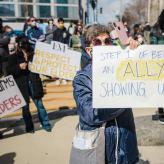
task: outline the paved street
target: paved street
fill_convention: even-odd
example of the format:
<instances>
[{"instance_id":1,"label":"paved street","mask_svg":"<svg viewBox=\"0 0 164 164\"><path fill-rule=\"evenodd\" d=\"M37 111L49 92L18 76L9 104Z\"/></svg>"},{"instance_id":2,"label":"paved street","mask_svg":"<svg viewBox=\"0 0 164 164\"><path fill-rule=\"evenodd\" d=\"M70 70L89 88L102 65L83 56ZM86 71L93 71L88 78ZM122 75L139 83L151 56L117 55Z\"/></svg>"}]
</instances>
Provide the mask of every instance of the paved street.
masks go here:
<instances>
[{"instance_id":1,"label":"paved street","mask_svg":"<svg viewBox=\"0 0 164 164\"><path fill-rule=\"evenodd\" d=\"M34 117L36 133L32 134L23 134L24 125L17 119L18 123L15 123L19 125L12 128L8 131L4 133L4 139L0 140L0 164L58 164L68 164L71 147L71 144L74 133L74 129L78 121L78 116L73 114L77 112L74 110L65 110L57 112L49 113L52 126L53 124L53 129L51 133L46 132L40 128L37 118L38 117ZM140 164L163 164L164 158L163 154L164 150L164 146L138 146L141 154L141 159ZM155 109L144 110L142 109L137 109L133 111L135 112L135 117L145 116L150 115L154 113ZM1 126L1 131L5 129ZM13 131L15 133L13 136ZM10 123L12 124L12 120Z\"/></svg>"},{"instance_id":2,"label":"paved street","mask_svg":"<svg viewBox=\"0 0 164 164\"><path fill-rule=\"evenodd\" d=\"M72 84L57 86L53 83L48 83L44 89L46 94L43 100L49 115L50 121L53 128L51 133L44 131L41 127L37 116L36 109L31 101L31 111L33 114L33 120L35 123L35 134L26 134L24 131L24 123L21 116L21 110L14 113L7 117L0 120L0 130L3 135L3 139L0 140L0 164L68 164L71 147L71 145L75 127L78 121L78 117L76 114L75 104L72 93ZM162 141L162 136L160 139L158 134L164 136L162 132L163 125L160 125L157 121L152 123L151 119L151 115L154 114L156 109L133 109L136 123L139 142L140 145L139 148L141 156L140 164L164 164L164 158L163 154L164 150L164 146L151 146L158 144L158 139ZM149 124L153 124L154 129L150 130ZM161 129L161 131L154 132L159 129ZM149 122L145 122L146 118ZM73 108L71 109L65 109L67 108ZM144 145L150 145L148 146L142 146ZM158 129L155 128L158 127Z\"/></svg>"}]
</instances>

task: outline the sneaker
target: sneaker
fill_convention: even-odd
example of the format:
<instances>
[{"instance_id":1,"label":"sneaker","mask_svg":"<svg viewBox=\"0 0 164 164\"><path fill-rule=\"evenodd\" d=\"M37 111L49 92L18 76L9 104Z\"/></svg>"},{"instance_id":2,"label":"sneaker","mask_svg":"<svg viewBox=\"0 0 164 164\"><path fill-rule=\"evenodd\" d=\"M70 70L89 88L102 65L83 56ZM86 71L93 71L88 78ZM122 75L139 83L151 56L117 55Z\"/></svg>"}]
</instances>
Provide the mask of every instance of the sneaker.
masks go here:
<instances>
[{"instance_id":1,"label":"sneaker","mask_svg":"<svg viewBox=\"0 0 164 164\"><path fill-rule=\"evenodd\" d=\"M3 139L3 135L4 134L0 133L0 139Z\"/></svg>"},{"instance_id":2,"label":"sneaker","mask_svg":"<svg viewBox=\"0 0 164 164\"><path fill-rule=\"evenodd\" d=\"M155 121L159 120L159 114L156 114L152 115L152 120Z\"/></svg>"},{"instance_id":3,"label":"sneaker","mask_svg":"<svg viewBox=\"0 0 164 164\"><path fill-rule=\"evenodd\" d=\"M43 128L45 131L50 132L52 131L51 127L47 128Z\"/></svg>"},{"instance_id":4,"label":"sneaker","mask_svg":"<svg viewBox=\"0 0 164 164\"><path fill-rule=\"evenodd\" d=\"M160 124L164 124L164 115L160 116L159 115L159 120Z\"/></svg>"},{"instance_id":5,"label":"sneaker","mask_svg":"<svg viewBox=\"0 0 164 164\"><path fill-rule=\"evenodd\" d=\"M26 130L26 133L31 133L31 134L35 133L34 129L30 130Z\"/></svg>"}]
</instances>

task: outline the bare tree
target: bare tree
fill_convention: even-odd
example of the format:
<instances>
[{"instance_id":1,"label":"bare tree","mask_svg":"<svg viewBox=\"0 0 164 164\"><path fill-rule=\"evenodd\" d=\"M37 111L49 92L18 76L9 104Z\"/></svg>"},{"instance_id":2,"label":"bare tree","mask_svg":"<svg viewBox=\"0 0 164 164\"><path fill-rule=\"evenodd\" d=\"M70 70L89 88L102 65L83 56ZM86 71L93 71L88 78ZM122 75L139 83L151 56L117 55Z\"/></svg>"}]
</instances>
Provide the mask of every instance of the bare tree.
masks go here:
<instances>
[{"instance_id":1,"label":"bare tree","mask_svg":"<svg viewBox=\"0 0 164 164\"><path fill-rule=\"evenodd\" d=\"M131 25L135 23L144 22L148 21L147 20L148 4L148 0L133 0L133 2L129 3L125 9L123 14L123 18L122 18L124 22L126 20L130 26Z\"/></svg>"}]
</instances>

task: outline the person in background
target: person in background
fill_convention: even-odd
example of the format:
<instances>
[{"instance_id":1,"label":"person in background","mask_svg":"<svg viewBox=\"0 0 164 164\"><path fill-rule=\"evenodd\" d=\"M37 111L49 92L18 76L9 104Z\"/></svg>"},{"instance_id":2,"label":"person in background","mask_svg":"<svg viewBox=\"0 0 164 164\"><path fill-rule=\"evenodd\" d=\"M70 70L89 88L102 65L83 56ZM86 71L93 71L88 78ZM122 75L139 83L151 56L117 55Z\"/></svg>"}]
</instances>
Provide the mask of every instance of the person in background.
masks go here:
<instances>
[{"instance_id":1,"label":"person in background","mask_svg":"<svg viewBox=\"0 0 164 164\"><path fill-rule=\"evenodd\" d=\"M53 41L57 41L63 43L63 44L67 44L69 47L70 39L70 35L66 28L65 29L64 23L64 19L62 18L58 18L58 25L57 29L53 32ZM63 79L57 79L55 83L57 85L61 84L60 83L64 85L68 84L67 83L67 81Z\"/></svg>"},{"instance_id":2,"label":"person in background","mask_svg":"<svg viewBox=\"0 0 164 164\"><path fill-rule=\"evenodd\" d=\"M134 164L138 161L139 157L135 127L135 125L132 110L131 108L112 108L106 109L102 108L102 109L93 108L92 105L92 64L90 63L85 66L82 70L77 73L73 81L73 85L74 91L73 90L75 100L77 105L77 108L79 116L79 125L81 130L93 130L100 127L106 122L105 134L106 156L106 164ZM108 28L105 26L98 24L91 26L88 30L86 34L86 38L88 42L88 47L99 46L103 45L110 46L111 43ZM139 43L129 37L127 44L129 44L131 49L135 49ZM118 146L117 143L117 137L118 139ZM90 54L91 58L93 56Z\"/></svg>"},{"instance_id":3,"label":"person in background","mask_svg":"<svg viewBox=\"0 0 164 164\"><path fill-rule=\"evenodd\" d=\"M29 20L28 25L29 23L29 27L26 31L25 34L28 38L31 45L32 50L36 49L35 48L35 45L37 41L43 41L45 40L45 36L43 35L43 31L37 27L36 17L35 19L35 17L31 17Z\"/></svg>"},{"instance_id":4,"label":"person in background","mask_svg":"<svg viewBox=\"0 0 164 164\"><path fill-rule=\"evenodd\" d=\"M127 21L123 21L123 24L126 30L128 36L130 36L130 27L129 29Z\"/></svg>"},{"instance_id":5,"label":"person in background","mask_svg":"<svg viewBox=\"0 0 164 164\"><path fill-rule=\"evenodd\" d=\"M159 17L158 18L157 22L152 29L151 33L150 34L150 44L153 44L164 45L164 9L163 9ZM158 114L153 115L152 118L154 120L159 120L161 124L164 124L164 109L163 107L159 107L157 113Z\"/></svg>"},{"instance_id":6,"label":"person in background","mask_svg":"<svg viewBox=\"0 0 164 164\"><path fill-rule=\"evenodd\" d=\"M44 23L43 19L38 19L37 23L37 27L44 32L42 33L45 34L46 34L46 29L47 25L48 24Z\"/></svg>"},{"instance_id":7,"label":"person in background","mask_svg":"<svg viewBox=\"0 0 164 164\"><path fill-rule=\"evenodd\" d=\"M84 50L85 46L85 39L83 35L83 27L81 25L77 25L75 28L74 34L71 36L70 41L70 47L74 49L76 51L77 51L81 52L83 48Z\"/></svg>"},{"instance_id":8,"label":"person in background","mask_svg":"<svg viewBox=\"0 0 164 164\"><path fill-rule=\"evenodd\" d=\"M26 105L22 108L23 120L24 118L26 128L25 128L27 133L34 133L34 126L29 108L30 98L31 97L34 102L35 106L37 107L39 119L42 126L47 132L51 132L51 126L49 122L48 116L42 101L43 93L43 89L41 80L39 76L39 74L33 73L28 69L28 65L32 60L33 56L33 52L30 45L28 40L27 37L23 36L19 36L16 40L17 45L15 54L10 56L8 59L9 66L7 68L7 72L9 75L13 75L14 78L26 102Z\"/></svg>"},{"instance_id":9,"label":"person in background","mask_svg":"<svg viewBox=\"0 0 164 164\"><path fill-rule=\"evenodd\" d=\"M58 25L57 29L53 32L53 41L56 41L69 45L70 39L70 35L66 28L65 29L64 23L64 19L63 18L59 18L58 21Z\"/></svg>"},{"instance_id":10,"label":"person in background","mask_svg":"<svg viewBox=\"0 0 164 164\"><path fill-rule=\"evenodd\" d=\"M143 34L145 39L145 43L148 44L150 44L150 35L151 27L149 23L150 22L146 22L144 27Z\"/></svg>"},{"instance_id":11,"label":"person in background","mask_svg":"<svg viewBox=\"0 0 164 164\"><path fill-rule=\"evenodd\" d=\"M3 26L3 22L1 18L0 19L0 56L8 56L9 54L9 52L8 45L10 41L10 37L8 36L6 32L4 32ZM4 63L0 63L0 76L6 76L7 74L6 70L7 64L7 62L2 62Z\"/></svg>"},{"instance_id":12,"label":"person in background","mask_svg":"<svg viewBox=\"0 0 164 164\"><path fill-rule=\"evenodd\" d=\"M29 21L30 17L26 17L26 18L23 28L23 32L26 33L24 32L28 29L29 23Z\"/></svg>"},{"instance_id":13,"label":"person in background","mask_svg":"<svg viewBox=\"0 0 164 164\"><path fill-rule=\"evenodd\" d=\"M143 34L143 26L140 24L135 24L133 28L133 35L132 33L133 38L141 44L145 44L145 40Z\"/></svg>"},{"instance_id":14,"label":"person in background","mask_svg":"<svg viewBox=\"0 0 164 164\"><path fill-rule=\"evenodd\" d=\"M53 33L57 28L57 26L53 24L53 19L49 19L48 22L48 24L46 28L46 41L45 42L49 44L50 44L53 39Z\"/></svg>"},{"instance_id":15,"label":"person in background","mask_svg":"<svg viewBox=\"0 0 164 164\"><path fill-rule=\"evenodd\" d=\"M72 21L71 23L70 21L70 24L68 28L68 32L72 35L74 34L75 28Z\"/></svg>"},{"instance_id":16,"label":"person in background","mask_svg":"<svg viewBox=\"0 0 164 164\"><path fill-rule=\"evenodd\" d=\"M7 26L4 26L4 30L6 34L10 37L10 41L8 45L9 53L11 55L15 53L15 44L16 34L13 29L9 26L5 25Z\"/></svg>"}]
</instances>

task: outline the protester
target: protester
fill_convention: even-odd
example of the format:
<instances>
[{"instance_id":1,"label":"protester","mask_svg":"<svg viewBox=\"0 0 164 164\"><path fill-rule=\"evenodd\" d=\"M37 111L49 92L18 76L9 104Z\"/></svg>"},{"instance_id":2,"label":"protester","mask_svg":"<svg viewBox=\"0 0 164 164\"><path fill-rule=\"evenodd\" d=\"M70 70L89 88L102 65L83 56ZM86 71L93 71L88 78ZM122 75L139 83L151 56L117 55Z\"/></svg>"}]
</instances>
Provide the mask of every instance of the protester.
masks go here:
<instances>
[{"instance_id":1,"label":"protester","mask_svg":"<svg viewBox=\"0 0 164 164\"><path fill-rule=\"evenodd\" d=\"M69 45L70 37L70 35L66 28L65 29L64 23L64 19L63 18L59 18L58 21L58 25L57 29L53 32L53 41L56 41Z\"/></svg>"},{"instance_id":2,"label":"protester","mask_svg":"<svg viewBox=\"0 0 164 164\"><path fill-rule=\"evenodd\" d=\"M52 40L53 42L53 33L57 28L57 26L53 24L53 19L49 19L48 22L48 24L46 28L46 41L45 42L49 44L51 43Z\"/></svg>"},{"instance_id":3,"label":"protester","mask_svg":"<svg viewBox=\"0 0 164 164\"><path fill-rule=\"evenodd\" d=\"M45 40L45 36L43 35L43 31L37 27L36 19L35 17L31 17L29 20L29 27L26 31L25 34L28 38L30 43L33 50L35 49L35 45L37 41L43 41Z\"/></svg>"},{"instance_id":4,"label":"protester","mask_svg":"<svg viewBox=\"0 0 164 164\"><path fill-rule=\"evenodd\" d=\"M62 43L65 44L69 45L70 41L70 35L66 28L65 28L64 24L64 20L63 18L59 18L58 21L58 25L57 29L53 32L53 41L57 41ZM61 83L61 84L66 85L67 83L67 81L63 79L64 80L58 79L60 80L56 80L55 84L58 85Z\"/></svg>"},{"instance_id":5,"label":"protester","mask_svg":"<svg viewBox=\"0 0 164 164\"><path fill-rule=\"evenodd\" d=\"M81 130L93 130L100 127L104 123L106 122L105 134L106 142L105 140L106 150L106 164L112 164L116 163L119 164L135 164L138 160L138 152L136 135L135 128L134 120L132 110L131 108L120 108L100 109L96 109L92 107L92 64L88 64L85 68L78 72L75 77L73 82L74 92L74 97L76 101L79 117L79 125ZM107 45L111 44L108 30L105 26L97 24L90 27L87 32L86 37L90 47L94 46ZM135 49L137 47L138 43L131 38L129 38L128 42L131 49ZM118 148L116 145L117 137L119 137ZM119 135L117 133L117 127L119 130Z\"/></svg>"},{"instance_id":6,"label":"protester","mask_svg":"<svg viewBox=\"0 0 164 164\"><path fill-rule=\"evenodd\" d=\"M23 29L24 34L25 33L29 26L30 18L31 17L27 17L24 24Z\"/></svg>"},{"instance_id":7,"label":"protester","mask_svg":"<svg viewBox=\"0 0 164 164\"><path fill-rule=\"evenodd\" d=\"M23 32L19 31L17 31L13 30L10 26L6 25L5 27L4 25L4 31L6 34L7 35L10 37L10 41L8 45L9 53L11 55L15 53L15 40L17 36L22 35L23 35Z\"/></svg>"},{"instance_id":8,"label":"protester","mask_svg":"<svg viewBox=\"0 0 164 164\"><path fill-rule=\"evenodd\" d=\"M151 27L149 23L150 22L146 22L144 28L144 32L143 33L146 43L146 44L150 44L150 35Z\"/></svg>"},{"instance_id":9,"label":"protester","mask_svg":"<svg viewBox=\"0 0 164 164\"><path fill-rule=\"evenodd\" d=\"M83 48L84 50L85 46L85 39L83 35L83 27L80 25L79 25L75 27L75 30L73 35L71 36L70 41L70 47L72 48L76 51L77 51L81 52Z\"/></svg>"},{"instance_id":10,"label":"protester","mask_svg":"<svg viewBox=\"0 0 164 164\"><path fill-rule=\"evenodd\" d=\"M70 24L68 28L68 32L72 35L73 35L75 30L75 25L74 27L73 22L70 22Z\"/></svg>"},{"instance_id":11,"label":"protester","mask_svg":"<svg viewBox=\"0 0 164 164\"><path fill-rule=\"evenodd\" d=\"M38 110L39 119L44 129L49 132L51 131L51 126L49 122L48 116L42 102L43 93L43 89L42 85L41 80L38 74L33 73L28 69L28 65L30 61L32 61L33 56L31 48L27 38L23 36L19 36L16 40L17 46L17 50L15 54L10 56L8 60L9 65L7 69L9 75L13 75L14 78L25 100L27 104L27 105L22 108L23 119L24 119L26 127L26 132L33 133L34 131L34 127L32 119L29 108L30 98L30 96L33 100Z\"/></svg>"},{"instance_id":12,"label":"protester","mask_svg":"<svg viewBox=\"0 0 164 164\"><path fill-rule=\"evenodd\" d=\"M153 44L157 44L161 45L159 44L163 45L164 43L164 10L162 10L162 11L158 19L158 20L154 26L150 34L150 43ZM153 120L159 120L161 124L164 124L164 108L162 107L158 108L158 110L157 115L154 115L152 116Z\"/></svg>"},{"instance_id":13,"label":"protester","mask_svg":"<svg viewBox=\"0 0 164 164\"><path fill-rule=\"evenodd\" d=\"M46 34L46 29L47 25L48 24L44 23L43 19L38 19L37 26L39 29L43 31L43 34Z\"/></svg>"},{"instance_id":14,"label":"protester","mask_svg":"<svg viewBox=\"0 0 164 164\"><path fill-rule=\"evenodd\" d=\"M3 22L1 18L0 19L0 56L5 56L9 55L9 52L8 45L10 41L10 37L7 35L8 34L4 32L3 27ZM0 64L0 76L6 76L7 74L6 70L7 64L7 62L3 62L5 63Z\"/></svg>"}]
</instances>

